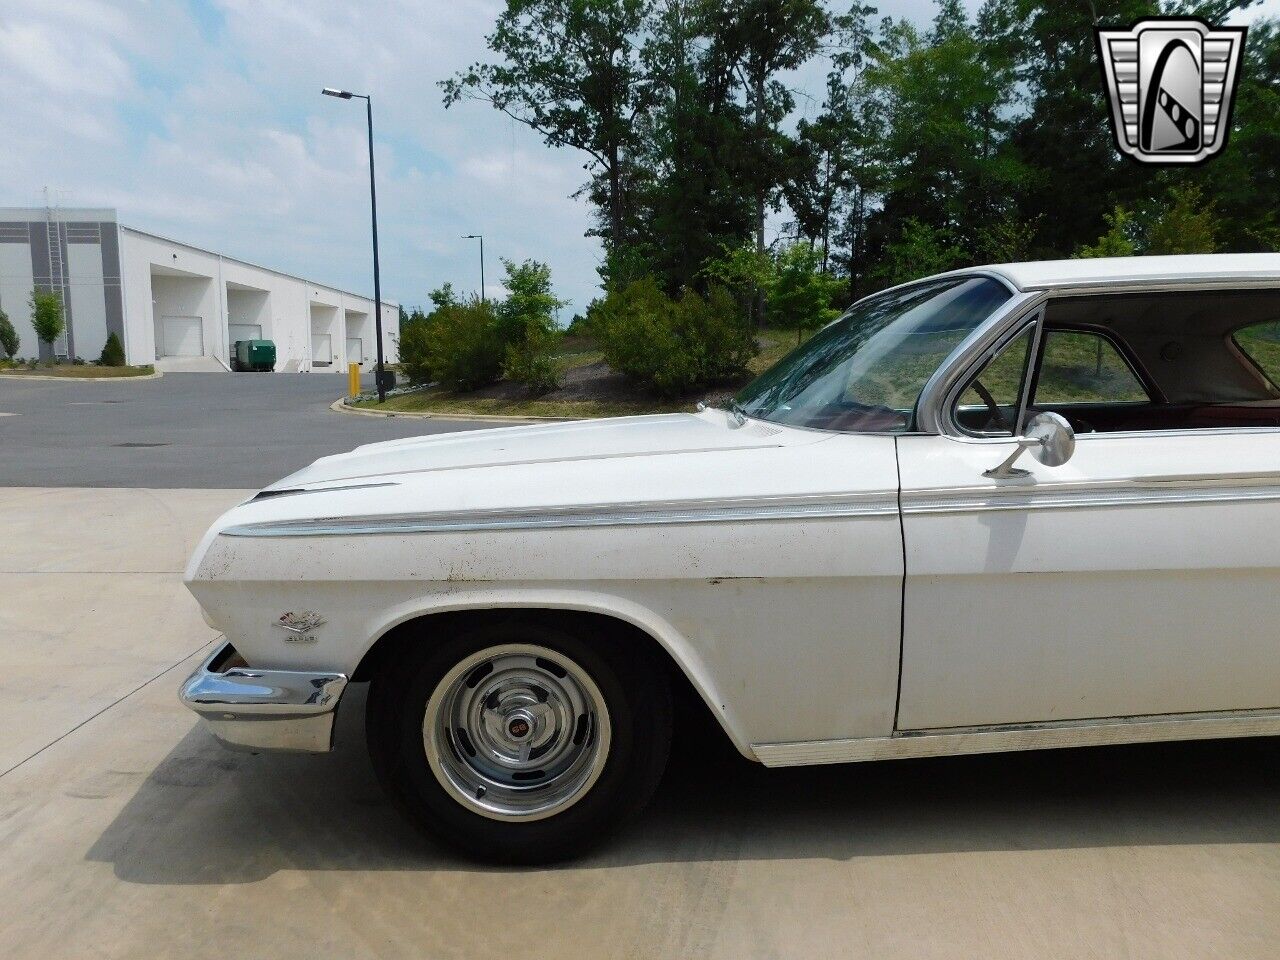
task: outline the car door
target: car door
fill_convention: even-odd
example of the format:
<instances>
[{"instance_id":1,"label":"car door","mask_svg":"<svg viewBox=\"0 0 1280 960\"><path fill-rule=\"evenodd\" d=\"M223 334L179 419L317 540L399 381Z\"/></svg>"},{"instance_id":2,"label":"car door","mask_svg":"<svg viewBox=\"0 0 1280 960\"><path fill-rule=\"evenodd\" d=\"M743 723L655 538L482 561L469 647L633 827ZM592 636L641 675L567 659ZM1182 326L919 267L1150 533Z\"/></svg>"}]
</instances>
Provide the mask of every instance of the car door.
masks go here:
<instances>
[{"instance_id":1,"label":"car door","mask_svg":"<svg viewBox=\"0 0 1280 960\"><path fill-rule=\"evenodd\" d=\"M1159 424L1179 408L1142 379L1105 333L1056 329L1051 321L1039 321L997 353L981 407L1027 411L1046 406L1120 424L1146 422L1151 428L1078 433L1073 458L1052 470L1026 455L1018 462L1028 475L1002 481L983 476L1013 450L1011 433L977 409L972 386L961 399L956 435L901 437L898 442L906 567L900 699L896 727L905 730L1080 721L1095 718L1204 713L1280 707L1280 428L1265 426L1167 430ZM1050 398L1055 350L1086 372L1096 363L1095 382L1077 376ZM1039 359L1020 376L1008 376L1028 354ZM1134 316L1146 316L1160 305L1130 304ZM995 393L1023 396L1011 407ZM1204 354L1219 363L1216 346Z\"/></svg>"}]
</instances>

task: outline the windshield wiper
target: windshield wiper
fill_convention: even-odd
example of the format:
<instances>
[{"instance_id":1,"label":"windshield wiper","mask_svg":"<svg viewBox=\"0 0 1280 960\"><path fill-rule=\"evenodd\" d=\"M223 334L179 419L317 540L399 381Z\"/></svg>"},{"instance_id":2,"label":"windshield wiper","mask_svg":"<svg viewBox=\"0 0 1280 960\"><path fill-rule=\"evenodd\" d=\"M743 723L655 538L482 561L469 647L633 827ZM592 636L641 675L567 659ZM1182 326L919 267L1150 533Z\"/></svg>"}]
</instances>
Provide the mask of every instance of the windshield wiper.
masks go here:
<instances>
[{"instance_id":1,"label":"windshield wiper","mask_svg":"<svg viewBox=\"0 0 1280 960\"><path fill-rule=\"evenodd\" d=\"M745 425L747 417L743 409L736 399L730 400L730 412L738 427Z\"/></svg>"}]
</instances>

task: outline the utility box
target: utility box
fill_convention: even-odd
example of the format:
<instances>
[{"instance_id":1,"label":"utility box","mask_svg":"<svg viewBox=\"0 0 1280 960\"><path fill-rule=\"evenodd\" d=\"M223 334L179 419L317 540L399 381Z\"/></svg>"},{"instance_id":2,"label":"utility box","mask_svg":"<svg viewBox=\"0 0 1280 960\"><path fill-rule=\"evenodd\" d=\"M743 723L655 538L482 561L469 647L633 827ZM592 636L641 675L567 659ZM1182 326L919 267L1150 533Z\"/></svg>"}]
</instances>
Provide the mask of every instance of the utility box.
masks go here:
<instances>
[{"instance_id":1,"label":"utility box","mask_svg":"<svg viewBox=\"0 0 1280 960\"><path fill-rule=\"evenodd\" d=\"M273 370L276 360L276 346L272 340L239 340L234 343L232 353L231 366L234 371L245 371L268 372Z\"/></svg>"}]
</instances>

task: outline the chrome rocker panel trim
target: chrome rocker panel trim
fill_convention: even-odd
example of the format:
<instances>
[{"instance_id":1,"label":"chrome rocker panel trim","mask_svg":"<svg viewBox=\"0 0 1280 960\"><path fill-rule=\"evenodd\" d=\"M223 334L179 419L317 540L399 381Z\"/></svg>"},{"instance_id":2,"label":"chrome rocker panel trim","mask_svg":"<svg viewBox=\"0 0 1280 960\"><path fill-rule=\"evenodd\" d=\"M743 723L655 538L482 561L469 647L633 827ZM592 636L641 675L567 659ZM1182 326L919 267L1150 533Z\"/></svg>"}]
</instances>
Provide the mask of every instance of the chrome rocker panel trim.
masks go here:
<instances>
[{"instance_id":1,"label":"chrome rocker panel trim","mask_svg":"<svg viewBox=\"0 0 1280 960\"><path fill-rule=\"evenodd\" d=\"M238 655L231 643L223 644L195 670L180 687L179 698L183 705L197 713L211 733L226 746L239 750L320 753L331 750L336 710L349 679L343 673L322 673L284 670L257 670L243 665L227 666Z\"/></svg>"},{"instance_id":2,"label":"chrome rocker panel trim","mask_svg":"<svg viewBox=\"0 0 1280 960\"><path fill-rule=\"evenodd\" d=\"M1129 717L992 727L977 727L895 732L892 736L857 739L752 744L753 753L767 767L810 765L1091 746L1280 735L1280 712L1273 710Z\"/></svg>"}]
</instances>

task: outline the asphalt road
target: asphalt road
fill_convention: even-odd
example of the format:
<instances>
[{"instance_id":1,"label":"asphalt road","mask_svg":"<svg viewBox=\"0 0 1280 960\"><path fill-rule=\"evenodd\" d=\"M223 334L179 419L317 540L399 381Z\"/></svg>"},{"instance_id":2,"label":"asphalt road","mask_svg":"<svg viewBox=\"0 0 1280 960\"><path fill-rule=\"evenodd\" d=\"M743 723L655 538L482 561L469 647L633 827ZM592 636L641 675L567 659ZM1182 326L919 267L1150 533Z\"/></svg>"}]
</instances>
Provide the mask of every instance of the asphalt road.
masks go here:
<instances>
[{"instance_id":1,"label":"asphalt road","mask_svg":"<svg viewBox=\"0 0 1280 960\"><path fill-rule=\"evenodd\" d=\"M181 488L260 488L324 456L371 442L486 426L472 422L413 418L356 417L331 411L326 406L345 392L345 378L328 374L271 374L167 373L162 379L137 382L74 382L24 381L12 376L0 379L0 486L31 486Z\"/></svg>"},{"instance_id":2,"label":"asphalt road","mask_svg":"<svg viewBox=\"0 0 1280 960\"><path fill-rule=\"evenodd\" d=\"M179 580L183 564L208 522L247 490L0 490L0 897L0 957L10 960L60 958L442 958L518 957L755 960L850 957L900 960L1275 960L1280 933L1280 741L1260 740L1166 744L768 770L739 758L721 739L684 727L652 809L613 842L583 860L548 869L498 869L463 861L426 841L397 814L374 780L364 743L362 685L354 685L339 711L335 753L318 756L254 755L223 750L176 701L175 689L215 639Z\"/></svg>"}]
</instances>

